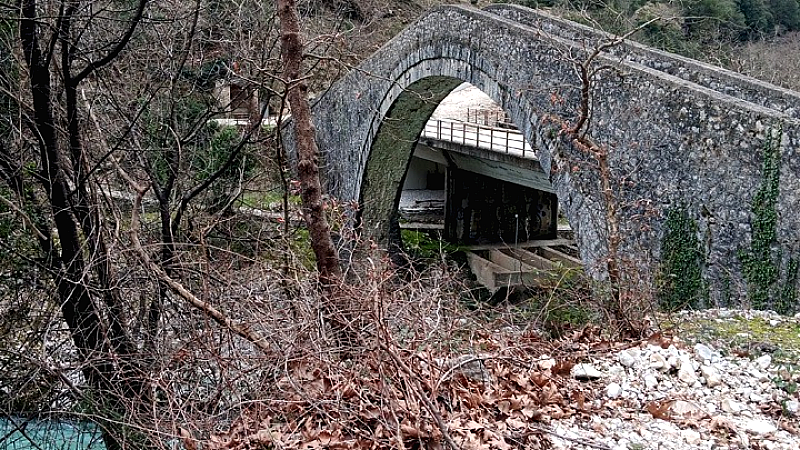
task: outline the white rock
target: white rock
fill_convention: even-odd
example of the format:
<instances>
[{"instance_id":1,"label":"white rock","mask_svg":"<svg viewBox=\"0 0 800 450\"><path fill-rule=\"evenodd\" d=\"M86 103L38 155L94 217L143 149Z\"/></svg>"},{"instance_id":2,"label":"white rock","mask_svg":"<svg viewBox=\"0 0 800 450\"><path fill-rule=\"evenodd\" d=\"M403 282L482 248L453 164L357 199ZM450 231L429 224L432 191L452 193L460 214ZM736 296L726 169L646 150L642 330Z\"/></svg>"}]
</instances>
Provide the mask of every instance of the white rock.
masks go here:
<instances>
[{"instance_id":1,"label":"white rock","mask_svg":"<svg viewBox=\"0 0 800 450\"><path fill-rule=\"evenodd\" d=\"M618 357L619 363L623 366L628 368L632 367L637 364L637 359L630 351L626 350L619 351Z\"/></svg>"},{"instance_id":2,"label":"white rock","mask_svg":"<svg viewBox=\"0 0 800 450\"><path fill-rule=\"evenodd\" d=\"M604 365L603 369L605 369L608 375L613 379L619 379L624 378L627 376L625 368L620 365L616 364L612 364L608 367Z\"/></svg>"},{"instance_id":3,"label":"white rock","mask_svg":"<svg viewBox=\"0 0 800 450\"><path fill-rule=\"evenodd\" d=\"M737 432L737 437L740 442L740 448L750 448L750 442L748 437L746 433L742 431L741 430L738 434Z\"/></svg>"},{"instance_id":4,"label":"white rock","mask_svg":"<svg viewBox=\"0 0 800 450\"><path fill-rule=\"evenodd\" d=\"M796 400L787 400L784 405L785 408L788 413L794 416L798 415L798 412L800 412L800 403Z\"/></svg>"},{"instance_id":5,"label":"white rock","mask_svg":"<svg viewBox=\"0 0 800 450\"><path fill-rule=\"evenodd\" d=\"M701 441L701 437L700 433L695 430L691 429L684 429L680 433L685 442L691 445L696 445Z\"/></svg>"},{"instance_id":6,"label":"white rock","mask_svg":"<svg viewBox=\"0 0 800 450\"><path fill-rule=\"evenodd\" d=\"M752 419L744 422L743 425L743 429L752 433L760 435L776 432L778 428L769 421L756 419Z\"/></svg>"},{"instance_id":7,"label":"white rock","mask_svg":"<svg viewBox=\"0 0 800 450\"><path fill-rule=\"evenodd\" d=\"M540 360L539 359L538 365L540 369L544 370L548 370L554 367L556 363L556 362L553 358L549 358L546 354L541 358L545 358Z\"/></svg>"},{"instance_id":8,"label":"white rock","mask_svg":"<svg viewBox=\"0 0 800 450\"><path fill-rule=\"evenodd\" d=\"M671 368L675 368L679 367L680 363L679 358L676 356L672 355L667 358L667 363Z\"/></svg>"},{"instance_id":9,"label":"white rock","mask_svg":"<svg viewBox=\"0 0 800 450\"><path fill-rule=\"evenodd\" d=\"M619 384L611 382L606 388L606 396L611 399L615 399L619 397L620 396L622 392L622 388Z\"/></svg>"},{"instance_id":10,"label":"white rock","mask_svg":"<svg viewBox=\"0 0 800 450\"><path fill-rule=\"evenodd\" d=\"M707 387L714 387L719 385L722 383L721 376L719 372L715 367L703 365L700 369L701 374L705 378Z\"/></svg>"},{"instance_id":11,"label":"white rock","mask_svg":"<svg viewBox=\"0 0 800 450\"><path fill-rule=\"evenodd\" d=\"M694 385L698 380L698 379L691 361L688 357L681 358L681 363L680 367L678 371L678 378L682 381L688 385Z\"/></svg>"},{"instance_id":12,"label":"white rock","mask_svg":"<svg viewBox=\"0 0 800 450\"><path fill-rule=\"evenodd\" d=\"M653 390L658 384L658 380L654 374L649 372L648 372L644 375L643 379L645 386L648 390Z\"/></svg>"},{"instance_id":13,"label":"white rock","mask_svg":"<svg viewBox=\"0 0 800 450\"><path fill-rule=\"evenodd\" d=\"M763 355L755 360L756 365L763 370L767 369L770 366L771 362L771 356L769 355Z\"/></svg>"},{"instance_id":14,"label":"white rock","mask_svg":"<svg viewBox=\"0 0 800 450\"><path fill-rule=\"evenodd\" d=\"M684 418L698 418L706 415L704 411L698 406L693 403L687 401L681 400L677 400L672 403L669 409L674 414L680 416Z\"/></svg>"},{"instance_id":15,"label":"white rock","mask_svg":"<svg viewBox=\"0 0 800 450\"><path fill-rule=\"evenodd\" d=\"M576 379L585 380L589 380L602 378L603 374L597 369L590 364L580 363L573 366L570 372L572 377Z\"/></svg>"},{"instance_id":16,"label":"white rock","mask_svg":"<svg viewBox=\"0 0 800 450\"><path fill-rule=\"evenodd\" d=\"M659 353L655 352L650 355L649 359L650 367L659 370L664 371L669 369L669 365L666 359Z\"/></svg>"},{"instance_id":17,"label":"white rock","mask_svg":"<svg viewBox=\"0 0 800 450\"><path fill-rule=\"evenodd\" d=\"M671 390L674 386L672 382L668 380L662 380L659 384L659 390L663 391L667 391Z\"/></svg>"},{"instance_id":18,"label":"white rock","mask_svg":"<svg viewBox=\"0 0 800 450\"><path fill-rule=\"evenodd\" d=\"M713 350L709 346L699 343L694 346L694 351L696 356L702 361L711 361L713 356Z\"/></svg>"},{"instance_id":19,"label":"white rock","mask_svg":"<svg viewBox=\"0 0 800 450\"><path fill-rule=\"evenodd\" d=\"M736 413L742 411L744 408L744 406L734 400L728 398L724 398L721 402L720 408L724 411L730 413Z\"/></svg>"},{"instance_id":20,"label":"white rock","mask_svg":"<svg viewBox=\"0 0 800 450\"><path fill-rule=\"evenodd\" d=\"M670 345L667 349L667 354L671 356L680 357L681 353L674 345Z\"/></svg>"},{"instance_id":21,"label":"white rock","mask_svg":"<svg viewBox=\"0 0 800 450\"><path fill-rule=\"evenodd\" d=\"M753 369L749 371L750 378L758 380L761 381L768 381L770 377L767 373L760 371L756 369Z\"/></svg>"},{"instance_id":22,"label":"white rock","mask_svg":"<svg viewBox=\"0 0 800 450\"><path fill-rule=\"evenodd\" d=\"M771 319L769 322L770 326L774 327L778 325L779 323L779 321L775 319Z\"/></svg>"}]
</instances>

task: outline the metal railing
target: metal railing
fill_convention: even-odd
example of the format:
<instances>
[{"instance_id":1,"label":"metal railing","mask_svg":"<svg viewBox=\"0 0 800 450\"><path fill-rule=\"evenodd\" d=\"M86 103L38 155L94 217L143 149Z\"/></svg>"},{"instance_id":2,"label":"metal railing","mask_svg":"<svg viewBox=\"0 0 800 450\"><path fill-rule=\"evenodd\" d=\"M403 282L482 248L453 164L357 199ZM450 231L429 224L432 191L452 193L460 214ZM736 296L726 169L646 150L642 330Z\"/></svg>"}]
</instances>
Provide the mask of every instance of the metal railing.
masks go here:
<instances>
[{"instance_id":1,"label":"metal railing","mask_svg":"<svg viewBox=\"0 0 800 450\"><path fill-rule=\"evenodd\" d=\"M455 143L523 157L527 158L536 159L535 153L530 145L519 131L502 129L463 122L431 119L427 122L422 133L422 137Z\"/></svg>"},{"instance_id":2,"label":"metal railing","mask_svg":"<svg viewBox=\"0 0 800 450\"><path fill-rule=\"evenodd\" d=\"M487 126L492 127L516 130L516 126L507 115L504 110L499 109L477 108L466 108L466 122L474 123Z\"/></svg>"}]
</instances>

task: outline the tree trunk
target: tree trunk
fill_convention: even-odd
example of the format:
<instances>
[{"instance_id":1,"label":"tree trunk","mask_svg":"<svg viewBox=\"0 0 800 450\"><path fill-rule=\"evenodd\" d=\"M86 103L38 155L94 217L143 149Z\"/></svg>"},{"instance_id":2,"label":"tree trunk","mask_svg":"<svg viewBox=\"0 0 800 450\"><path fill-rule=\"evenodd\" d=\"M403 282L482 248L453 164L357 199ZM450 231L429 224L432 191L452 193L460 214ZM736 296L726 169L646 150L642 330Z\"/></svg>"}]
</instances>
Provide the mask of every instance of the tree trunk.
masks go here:
<instances>
[{"instance_id":1,"label":"tree trunk","mask_svg":"<svg viewBox=\"0 0 800 450\"><path fill-rule=\"evenodd\" d=\"M89 385L102 401L99 408L111 408L123 413L126 407L137 400L144 390L144 382L136 363L137 349L130 339L124 321L121 300L116 289L117 280L114 272L98 207L98 201L91 188L87 161L78 117L77 90L80 82L95 70L110 62L123 48L131 36L139 15L115 48L103 58L89 63L77 76L71 74L76 48L70 28L72 17L79 3L70 3L59 12L57 41L51 41L46 53L42 51L41 24L36 0L21 0L20 40L27 68L33 109L32 128L38 141L41 169L39 180L48 199L60 246L60 254L55 263L55 277L62 315L69 328L72 339L83 361L83 372ZM61 54L59 78L64 85L64 97L55 96L53 86L55 42L60 45ZM104 432L102 438L109 449L122 448L113 432ZM66 112L66 127L61 127L55 111L61 108ZM104 424L100 419L103 428L120 428L117 423ZM69 149L65 155L60 154L60 149ZM90 287L90 280L96 282L97 287ZM142 0L138 13L145 6ZM66 179L72 175L72 184Z\"/></svg>"},{"instance_id":2,"label":"tree trunk","mask_svg":"<svg viewBox=\"0 0 800 450\"><path fill-rule=\"evenodd\" d=\"M298 159L297 169L300 185L304 216L310 235L312 248L316 257L320 280L324 286L329 287L336 283L341 277L338 253L331 237L330 227L325 214L325 207L323 203L318 161L319 153L307 95L308 87L301 73L304 48L301 35L296 0L277 0L278 14L280 20L282 61L284 66L283 76L287 86L287 96L292 115Z\"/></svg>"}]
</instances>

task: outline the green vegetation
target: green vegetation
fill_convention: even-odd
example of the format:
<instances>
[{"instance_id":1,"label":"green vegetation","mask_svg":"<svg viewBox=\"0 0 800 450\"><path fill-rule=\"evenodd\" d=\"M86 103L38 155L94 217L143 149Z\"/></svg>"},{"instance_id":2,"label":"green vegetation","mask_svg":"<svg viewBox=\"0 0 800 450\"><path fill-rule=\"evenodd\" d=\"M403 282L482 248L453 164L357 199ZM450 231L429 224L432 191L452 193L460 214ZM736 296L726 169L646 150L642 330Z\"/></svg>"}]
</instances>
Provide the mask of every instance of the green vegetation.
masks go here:
<instances>
[{"instance_id":1,"label":"green vegetation","mask_svg":"<svg viewBox=\"0 0 800 450\"><path fill-rule=\"evenodd\" d=\"M404 247L404 249L413 260L426 261L441 261L442 256L453 258L458 258L458 253L464 251L461 247L444 241L437 237L432 237L428 232L417 230L401 230L401 235Z\"/></svg>"},{"instance_id":2,"label":"green vegetation","mask_svg":"<svg viewBox=\"0 0 800 450\"><path fill-rule=\"evenodd\" d=\"M748 318L738 314L728 318L715 318L699 319L695 318L684 321L671 322L667 321L661 324L667 328L672 328L673 333L689 344L700 342L712 345L725 353L747 355L754 358L759 356L768 350L771 354L774 364L779 365L785 365L789 370L796 371L800 370L800 325L795 321L783 321L776 324L760 317Z\"/></svg>"},{"instance_id":3,"label":"green vegetation","mask_svg":"<svg viewBox=\"0 0 800 450\"><path fill-rule=\"evenodd\" d=\"M0 202L0 240L3 244L0 248L4 256L0 262L0 272L4 269L13 270L32 267L30 262L42 255L34 234L29 224L25 223L17 212L4 202ZM38 214L38 210L32 205L24 205L26 216L40 225L43 220ZM16 202L16 196L7 187L0 185L0 197L12 202ZM2 280L0 284L6 281Z\"/></svg>"},{"instance_id":4,"label":"green vegetation","mask_svg":"<svg viewBox=\"0 0 800 450\"><path fill-rule=\"evenodd\" d=\"M256 169L255 159L251 146L240 144L241 135L237 127L227 126L220 126L213 122L209 122L204 131L207 143L201 141L192 156L191 171L194 175L198 183L211 179L215 173L219 172L218 180L210 186L211 197L207 205L212 211L225 207L232 199L238 185L245 179L249 178Z\"/></svg>"},{"instance_id":5,"label":"green vegetation","mask_svg":"<svg viewBox=\"0 0 800 450\"><path fill-rule=\"evenodd\" d=\"M250 177L257 168L253 144L242 144L241 132L234 126L223 126L209 120L213 107L209 98L195 93L175 99L161 99L152 102L143 118L148 148L147 155L153 174L161 185L169 185L170 179L176 176L197 185L207 182L216 176L209 188L203 203L209 211L215 211L229 204L241 181Z\"/></svg>"},{"instance_id":6,"label":"green vegetation","mask_svg":"<svg viewBox=\"0 0 800 450\"><path fill-rule=\"evenodd\" d=\"M690 217L686 206L680 206L669 209L665 224L665 233L662 239L661 248L661 267L657 282L659 306L663 309L673 311L685 308L697 308L701 306L701 301L708 296L707 286L703 283L702 274L705 259L698 236L698 227L696 221Z\"/></svg>"},{"instance_id":7,"label":"green vegetation","mask_svg":"<svg viewBox=\"0 0 800 450\"><path fill-rule=\"evenodd\" d=\"M644 26L633 38L646 44L695 58L708 58L710 49L715 48L728 52L733 44L779 35L788 32L800 30L800 0L692 0L679 3L664 1L627 0L511 0L515 3L534 8L548 7L558 11L567 18L603 29L611 33L623 34L640 26L654 18L663 19Z\"/></svg>"},{"instance_id":8,"label":"green vegetation","mask_svg":"<svg viewBox=\"0 0 800 450\"><path fill-rule=\"evenodd\" d=\"M581 270L567 268L559 270L555 270L551 277L553 284L546 287L534 288L527 291L528 297L525 301L519 304L520 316L541 326L543 330L553 338L560 338L566 336L569 332L577 330L594 323L599 323L601 309L593 299L593 294L589 287L589 282Z\"/></svg>"},{"instance_id":9,"label":"green vegetation","mask_svg":"<svg viewBox=\"0 0 800 450\"><path fill-rule=\"evenodd\" d=\"M785 314L793 312L797 307L796 303L798 260L791 254L784 263L783 249L779 248L777 242L777 232L778 215L776 207L779 194L780 164L780 134L773 136L771 132L764 145L763 156L762 183L752 203L752 232L750 249L741 249L738 253L744 277L748 284L748 295L751 306L756 309L771 308L780 313ZM781 270L784 265L786 269L782 275Z\"/></svg>"}]
</instances>

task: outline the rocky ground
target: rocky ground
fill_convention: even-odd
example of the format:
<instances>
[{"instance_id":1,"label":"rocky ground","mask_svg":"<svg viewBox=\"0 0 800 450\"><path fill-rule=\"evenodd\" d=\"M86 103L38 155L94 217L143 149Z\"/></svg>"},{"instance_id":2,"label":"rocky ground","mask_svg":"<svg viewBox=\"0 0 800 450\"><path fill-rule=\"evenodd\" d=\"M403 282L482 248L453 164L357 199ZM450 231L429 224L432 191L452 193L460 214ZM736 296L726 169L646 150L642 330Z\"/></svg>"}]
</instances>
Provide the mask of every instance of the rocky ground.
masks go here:
<instances>
[{"instance_id":1,"label":"rocky ground","mask_svg":"<svg viewBox=\"0 0 800 450\"><path fill-rule=\"evenodd\" d=\"M333 364L321 359L303 359L286 366L270 391L262 393L258 404L233 422L228 430L210 437L203 449L301 448L372 449L393 448L442 450L447 448L491 450L582 449L620 450L761 449L800 449L800 419L798 389L800 382L800 316L784 317L766 312L711 310L659 318L649 338L636 341L608 340L601 328L591 323L573 329L555 340L530 325L530 320L511 322L497 308L484 315L461 311L451 316L439 309L435 315L425 309L423 317L437 317L386 333L375 350L364 349L355 362ZM197 448L194 441L185 441L186 448ZM424 340L415 340L416 332L424 333Z\"/></svg>"},{"instance_id":2,"label":"rocky ground","mask_svg":"<svg viewBox=\"0 0 800 450\"><path fill-rule=\"evenodd\" d=\"M550 421L551 440L556 448L649 449L710 449L727 448L800 449L800 419L798 389L800 381L800 315L790 318L767 312L712 310L681 315L665 322L675 335L659 334L647 341L599 356L589 362L575 365L571 370L571 378L583 380L588 387L601 392L588 407L594 413Z\"/></svg>"}]
</instances>

